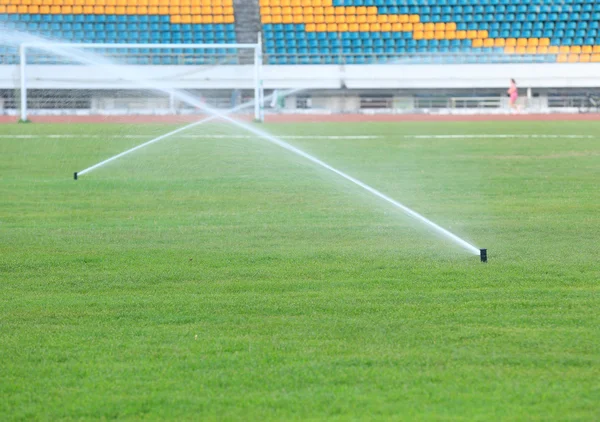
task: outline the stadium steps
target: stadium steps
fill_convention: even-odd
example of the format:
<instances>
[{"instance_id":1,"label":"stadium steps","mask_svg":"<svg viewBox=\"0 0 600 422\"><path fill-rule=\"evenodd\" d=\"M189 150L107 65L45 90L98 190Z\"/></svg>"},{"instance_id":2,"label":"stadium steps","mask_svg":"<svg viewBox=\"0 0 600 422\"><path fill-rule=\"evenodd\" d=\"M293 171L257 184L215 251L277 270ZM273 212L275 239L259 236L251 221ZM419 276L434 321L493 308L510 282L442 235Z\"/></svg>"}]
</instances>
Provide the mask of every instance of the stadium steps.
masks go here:
<instances>
[{"instance_id":1,"label":"stadium steps","mask_svg":"<svg viewBox=\"0 0 600 422\"><path fill-rule=\"evenodd\" d=\"M245 0L234 0L234 10L236 25L237 42L242 43L257 43L257 34L261 31L261 27L258 2ZM253 53L249 50L242 50L240 53L240 63L253 63Z\"/></svg>"}]
</instances>

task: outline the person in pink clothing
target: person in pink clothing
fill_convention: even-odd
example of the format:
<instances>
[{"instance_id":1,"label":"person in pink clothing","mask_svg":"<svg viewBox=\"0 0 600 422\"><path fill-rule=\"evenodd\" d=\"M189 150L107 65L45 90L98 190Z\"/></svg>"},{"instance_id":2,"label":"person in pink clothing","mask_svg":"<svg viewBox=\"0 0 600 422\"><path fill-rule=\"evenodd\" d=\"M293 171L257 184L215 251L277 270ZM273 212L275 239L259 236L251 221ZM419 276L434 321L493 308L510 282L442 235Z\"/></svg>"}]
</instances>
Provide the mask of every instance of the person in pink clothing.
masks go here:
<instances>
[{"instance_id":1,"label":"person in pink clothing","mask_svg":"<svg viewBox=\"0 0 600 422\"><path fill-rule=\"evenodd\" d=\"M515 79L511 79L510 84L510 86L507 92L509 96L509 103L511 107L513 110L517 110L517 105L516 103L518 99L518 91Z\"/></svg>"}]
</instances>

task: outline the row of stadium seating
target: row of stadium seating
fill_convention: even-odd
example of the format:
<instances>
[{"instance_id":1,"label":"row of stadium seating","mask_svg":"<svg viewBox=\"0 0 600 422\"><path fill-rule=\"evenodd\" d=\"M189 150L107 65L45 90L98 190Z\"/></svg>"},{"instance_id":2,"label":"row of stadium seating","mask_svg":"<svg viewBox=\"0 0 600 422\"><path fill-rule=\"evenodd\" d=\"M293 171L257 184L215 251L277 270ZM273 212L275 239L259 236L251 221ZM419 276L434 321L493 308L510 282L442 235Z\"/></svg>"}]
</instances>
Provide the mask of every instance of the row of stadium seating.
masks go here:
<instances>
[{"instance_id":1,"label":"row of stadium seating","mask_svg":"<svg viewBox=\"0 0 600 422\"><path fill-rule=\"evenodd\" d=\"M70 5L93 6L182 6L186 6L201 7L203 12L208 9L208 14L212 13L210 8L218 8L233 7L233 0L1 0L0 4L5 5Z\"/></svg>"},{"instance_id":2,"label":"row of stadium seating","mask_svg":"<svg viewBox=\"0 0 600 422\"><path fill-rule=\"evenodd\" d=\"M407 5L411 6L433 6L451 4L456 4L465 5L470 4L474 5L503 3L506 4L548 4L552 5L556 4L556 0L259 0L260 7L296 7L300 6L305 7L359 7L363 6L370 7L390 7ZM597 0L561 0L559 5L589 4L594 4Z\"/></svg>"}]
</instances>

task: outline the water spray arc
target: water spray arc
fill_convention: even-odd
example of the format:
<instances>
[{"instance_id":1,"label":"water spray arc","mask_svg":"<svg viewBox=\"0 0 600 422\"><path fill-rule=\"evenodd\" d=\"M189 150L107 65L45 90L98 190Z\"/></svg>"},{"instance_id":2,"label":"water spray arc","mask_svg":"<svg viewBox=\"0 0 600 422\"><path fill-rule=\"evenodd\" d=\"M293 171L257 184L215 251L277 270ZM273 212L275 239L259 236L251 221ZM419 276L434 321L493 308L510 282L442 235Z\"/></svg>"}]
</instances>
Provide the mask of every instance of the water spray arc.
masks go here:
<instances>
[{"instance_id":1,"label":"water spray arc","mask_svg":"<svg viewBox=\"0 0 600 422\"><path fill-rule=\"evenodd\" d=\"M113 70L118 76L146 89L163 92L171 95L214 116L270 142L306 159L317 165L326 169L340 176L394 206L408 215L424 224L434 231L473 254L479 255L484 263L484 255L483 251L404 205L361 181L335 168L315 157L287 143L268 133L253 126L232 118L204 104L196 98L184 92L173 89L156 81L147 81L139 79L139 75L127 75L127 72ZM82 56L87 64L109 64L115 68L114 64L91 59L88 54L73 54L73 48L65 49L56 48L60 53L81 60ZM487 261L487 250L485 251L485 258ZM44 48L42 43L38 48Z\"/></svg>"},{"instance_id":2,"label":"water spray arc","mask_svg":"<svg viewBox=\"0 0 600 422\"><path fill-rule=\"evenodd\" d=\"M140 149L167 138L200 125L210 122L219 118L216 114L210 116L177 129L157 137L118 154L78 172L74 172L74 180L78 180L78 177L94 170L102 166ZM254 100L238 106L222 114L224 115L228 115L252 106L256 104ZM284 95L291 95L300 91L300 89L289 91ZM273 96L269 95L263 100L267 100Z\"/></svg>"}]
</instances>

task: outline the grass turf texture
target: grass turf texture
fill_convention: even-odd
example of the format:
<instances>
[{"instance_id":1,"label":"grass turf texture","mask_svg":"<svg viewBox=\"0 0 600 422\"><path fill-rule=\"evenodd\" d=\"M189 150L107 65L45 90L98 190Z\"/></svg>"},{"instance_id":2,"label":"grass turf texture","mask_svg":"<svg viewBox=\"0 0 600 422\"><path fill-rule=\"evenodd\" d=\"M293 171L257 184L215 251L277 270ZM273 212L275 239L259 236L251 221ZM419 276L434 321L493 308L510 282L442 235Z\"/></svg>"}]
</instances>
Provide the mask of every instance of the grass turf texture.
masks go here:
<instances>
[{"instance_id":1,"label":"grass turf texture","mask_svg":"<svg viewBox=\"0 0 600 422\"><path fill-rule=\"evenodd\" d=\"M72 181L73 173L146 140L120 135L159 135L174 127L155 125L7 125L0 127L0 279L0 397L0 419L110 419L297 420L301 419L514 420L592 420L598 417L600 366L598 183L600 176L599 138L567 138L559 135L598 135L600 123L535 122L441 123L266 125L273 133L308 136L290 142L371 185L479 246L490 248L488 265L346 181L264 141L233 136L243 134L221 126L204 126L188 133L202 138L173 137ZM413 139L406 134L495 134L552 134L552 138ZM311 139L310 135L375 135L375 139ZM65 138L48 135L85 135Z\"/></svg>"}]
</instances>

